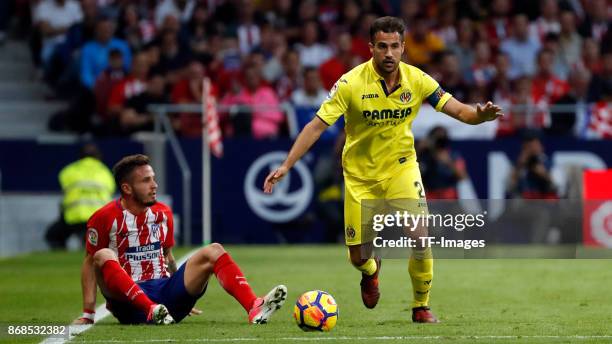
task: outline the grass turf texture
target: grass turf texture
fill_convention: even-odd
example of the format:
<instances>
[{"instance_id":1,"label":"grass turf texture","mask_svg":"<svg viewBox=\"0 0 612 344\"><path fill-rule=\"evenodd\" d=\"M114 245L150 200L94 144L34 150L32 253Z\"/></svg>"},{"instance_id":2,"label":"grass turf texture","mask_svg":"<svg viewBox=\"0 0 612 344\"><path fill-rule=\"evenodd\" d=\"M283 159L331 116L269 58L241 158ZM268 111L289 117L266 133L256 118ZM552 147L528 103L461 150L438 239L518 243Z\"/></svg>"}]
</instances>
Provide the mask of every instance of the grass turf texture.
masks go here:
<instances>
[{"instance_id":1,"label":"grass turf texture","mask_svg":"<svg viewBox=\"0 0 612 344\"><path fill-rule=\"evenodd\" d=\"M141 342L167 340L178 342L216 342L234 339L250 342L292 343L301 340L323 341L333 343L407 342L430 343L612 343L612 307L610 289L612 277L612 260L436 260L431 307L443 323L434 325L411 324L409 305L411 298L411 288L405 260L385 260L381 274L381 300L373 311L362 306L359 290L360 275L348 262L345 248L341 246L227 246L228 250L240 265L257 294L263 294L276 284L284 283L290 288L287 303L272 319L271 324L256 326L247 324L247 315L233 298L225 293L213 277L204 297L196 305L203 310L203 315L187 318L179 324L167 327L119 325L111 316L75 338L72 342ZM2 331L0 343L38 343L43 337L6 336L7 324L67 324L81 312L80 271L82 253L39 253L26 256L0 260L0 320ZM294 301L304 291L320 289L331 293L339 304L340 314L336 328L329 333L304 333L295 324L291 316ZM179 248L174 255L179 258L189 250Z\"/></svg>"}]
</instances>

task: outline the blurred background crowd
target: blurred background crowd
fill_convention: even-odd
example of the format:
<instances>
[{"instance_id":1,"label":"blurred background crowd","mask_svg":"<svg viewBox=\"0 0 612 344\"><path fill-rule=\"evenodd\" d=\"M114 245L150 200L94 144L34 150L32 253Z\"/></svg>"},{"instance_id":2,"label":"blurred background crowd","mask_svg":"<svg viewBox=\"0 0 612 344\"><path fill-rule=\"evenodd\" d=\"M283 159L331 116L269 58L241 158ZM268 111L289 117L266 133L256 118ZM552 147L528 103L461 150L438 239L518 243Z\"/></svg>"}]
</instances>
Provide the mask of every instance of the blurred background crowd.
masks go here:
<instances>
[{"instance_id":1,"label":"blurred background crowd","mask_svg":"<svg viewBox=\"0 0 612 344\"><path fill-rule=\"evenodd\" d=\"M462 101L472 103L492 100L506 109L506 115L497 127L496 136L517 136L526 128L538 130L547 135L575 136L583 138L611 138L609 105L612 95L612 4L605 0L495 0L491 1L469 0L424 1L420 0L277 0L38 0L2 0L0 31L12 24L17 34L28 39L33 63L37 68L37 76L53 88L50 98L66 99L71 104L55 115L48 124L52 130L119 136L152 129L153 120L146 107L153 103L199 103L202 97L202 79L205 75L212 80L214 93L222 109L236 105L259 105L248 110L250 116L230 116L221 110L221 124L224 136L245 135L263 139L287 135L286 106L317 108L334 83L342 74L369 58L369 24L380 15L400 16L407 24L405 61L421 68L438 80L446 90ZM180 135L191 137L201 135L200 120L195 116L174 114L171 123Z\"/></svg>"},{"instance_id":2,"label":"blurred background crowd","mask_svg":"<svg viewBox=\"0 0 612 344\"><path fill-rule=\"evenodd\" d=\"M457 99L471 104L491 100L504 108L503 119L471 128L451 119L445 122L425 103L413 125L422 177L429 199L502 198L537 199L580 198L581 172L585 167L602 169L611 164L605 144L612 136L612 2L607 0L255 0L4 0L0 4L0 135L6 154L0 154L5 190L58 191L54 179L44 175L38 185L13 166L13 157L20 152L32 152L32 141L43 151L46 143L77 144L66 137L104 140L124 140L119 146L102 150L113 158L104 162L109 166L119 154L133 151L131 140L142 142L145 152L155 152L161 186L166 184L179 210L184 206L177 192L178 172L169 168L165 177L165 153L135 134L160 129L150 104L203 104L203 79L211 79L210 95L216 99L219 127L228 155L212 165L225 167L215 181L226 187L215 195L218 205L244 199L241 183L250 160L268 151L282 149L313 116L338 78L353 67L370 59L369 28L374 19L386 15L401 17L406 24L404 61L426 71ZM327 229L324 240L335 241L343 231L341 154L343 142L342 122L325 131L311 167L315 187L313 207L295 220L274 226L287 238L321 221ZM199 138L202 134L201 106L197 112L180 110L168 114L169 124L189 151L187 162L193 168L199 165ZM46 236L52 247L63 247L66 237L89 216L73 221L66 206ZM60 172L60 185L65 177L91 179L99 154L87 154L61 171L79 171L80 175ZM251 241L250 232L237 234L224 227L219 207L214 227L224 240ZM519 218L545 217L540 228L549 229L552 217L528 204L533 215L517 212ZM57 171L73 157L65 152L58 161L47 161ZM247 219L261 221L240 201ZM509 160L495 160L503 150ZM541 242L547 232L534 231ZM64 189L65 199L77 197ZM13 138L35 140L14 143ZM199 223L201 214L194 214L194 223ZM45 153L36 153L39 159L47 159ZM41 137L60 137L50 141Z\"/></svg>"}]
</instances>

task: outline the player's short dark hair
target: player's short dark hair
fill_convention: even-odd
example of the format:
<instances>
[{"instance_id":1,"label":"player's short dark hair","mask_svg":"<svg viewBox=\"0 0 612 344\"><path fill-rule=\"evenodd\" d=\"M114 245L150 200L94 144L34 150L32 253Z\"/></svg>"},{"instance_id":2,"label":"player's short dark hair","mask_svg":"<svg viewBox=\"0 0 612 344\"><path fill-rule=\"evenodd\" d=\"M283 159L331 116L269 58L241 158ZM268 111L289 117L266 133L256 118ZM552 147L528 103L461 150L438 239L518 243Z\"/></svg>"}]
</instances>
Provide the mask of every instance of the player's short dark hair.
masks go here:
<instances>
[{"instance_id":1,"label":"player's short dark hair","mask_svg":"<svg viewBox=\"0 0 612 344\"><path fill-rule=\"evenodd\" d=\"M371 25L370 30L370 42L374 43L375 34L378 32L391 33L398 32L402 40L404 35L405 29L404 22L400 18L388 16L377 18Z\"/></svg>"},{"instance_id":2,"label":"player's short dark hair","mask_svg":"<svg viewBox=\"0 0 612 344\"><path fill-rule=\"evenodd\" d=\"M119 190L121 190L121 183L125 182L129 177L134 169L141 166L150 165L150 160L148 156L140 154L137 154L124 157L118 162L114 165L112 170L115 182Z\"/></svg>"}]
</instances>

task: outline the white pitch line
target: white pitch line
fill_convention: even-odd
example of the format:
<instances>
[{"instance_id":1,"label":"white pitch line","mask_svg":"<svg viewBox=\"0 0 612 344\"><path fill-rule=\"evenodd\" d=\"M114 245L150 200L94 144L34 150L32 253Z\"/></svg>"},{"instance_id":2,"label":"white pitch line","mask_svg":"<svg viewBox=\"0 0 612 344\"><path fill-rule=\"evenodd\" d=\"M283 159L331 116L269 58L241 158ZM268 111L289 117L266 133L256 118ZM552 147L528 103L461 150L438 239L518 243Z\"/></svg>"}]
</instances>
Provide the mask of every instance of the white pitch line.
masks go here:
<instances>
[{"instance_id":1,"label":"white pitch line","mask_svg":"<svg viewBox=\"0 0 612 344\"><path fill-rule=\"evenodd\" d=\"M390 336L368 337L353 337L349 336L329 337L292 337L258 338L247 337L227 338L215 338L173 339L169 338L163 339L127 340L129 341L112 339L85 341L81 343L147 343L170 342L242 342L258 342L262 341L267 342L290 341L294 342L299 341L307 342L314 341L338 341L342 340L359 341L379 341L402 340L432 340L436 339L441 340L471 339L476 340L487 340L498 339L502 340L531 339L570 339L579 340L602 339L612 339L612 335L581 335L569 336L553 335L495 336L494 335L474 336L465 335L459 336L448 336L439 335L435 336Z\"/></svg>"},{"instance_id":2,"label":"white pitch line","mask_svg":"<svg viewBox=\"0 0 612 344\"><path fill-rule=\"evenodd\" d=\"M69 334L68 338L63 338L49 337L40 342L40 344L64 344L70 341L77 335L88 330L96 323L105 318L111 314L106 308L106 304L105 302L96 308L96 312L94 322L94 324L82 325L67 325L69 329ZM198 249L194 249L180 259L177 264L179 267L187 261Z\"/></svg>"}]
</instances>

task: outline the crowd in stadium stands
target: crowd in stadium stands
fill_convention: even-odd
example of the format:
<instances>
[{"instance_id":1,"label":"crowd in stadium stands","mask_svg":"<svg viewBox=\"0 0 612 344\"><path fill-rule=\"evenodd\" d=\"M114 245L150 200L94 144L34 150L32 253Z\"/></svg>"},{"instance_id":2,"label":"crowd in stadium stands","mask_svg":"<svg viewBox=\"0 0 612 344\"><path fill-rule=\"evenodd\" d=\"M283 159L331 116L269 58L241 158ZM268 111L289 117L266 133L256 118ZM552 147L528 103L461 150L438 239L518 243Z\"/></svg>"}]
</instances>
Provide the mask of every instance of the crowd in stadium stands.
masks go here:
<instances>
[{"instance_id":1,"label":"crowd in stadium stands","mask_svg":"<svg viewBox=\"0 0 612 344\"><path fill-rule=\"evenodd\" d=\"M610 106L612 99L612 4L605 0L445 0L346 0L40 0L13 0L13 11L24 16L31 14L31 44L34 61L58 96L71 98L71 106L53 119L51 127L59 130L90 131L102 135L123 135L152 127L152 120L146 105L159 102L188 103L201 102L203 76L211 77L214 94L222 105L244 105L239 112L220 111L224 136L251 135L259 140L288 134L286 117L278 105L285 103L317 107L337 79L354 66L370 58L368 45L370 23L381 15L399 16L407 23L405 61L421 68L438 80L444 88L461 101L475 103L490 99L504 108L506 116L499 123L497 136L518 136L526 128L536 129L550 135L612 138ZM171 118L174 128L183 136L198 136L200 122L187 114L176 114ZM555 108L560 103L573 107ZM0 30L5 26L0 17ZM241 116L246 111L252 116Z\"/></svg>"}]
</instances>

